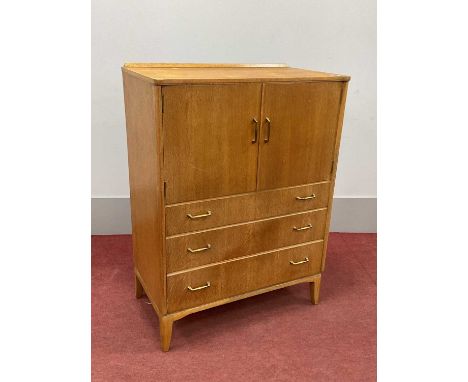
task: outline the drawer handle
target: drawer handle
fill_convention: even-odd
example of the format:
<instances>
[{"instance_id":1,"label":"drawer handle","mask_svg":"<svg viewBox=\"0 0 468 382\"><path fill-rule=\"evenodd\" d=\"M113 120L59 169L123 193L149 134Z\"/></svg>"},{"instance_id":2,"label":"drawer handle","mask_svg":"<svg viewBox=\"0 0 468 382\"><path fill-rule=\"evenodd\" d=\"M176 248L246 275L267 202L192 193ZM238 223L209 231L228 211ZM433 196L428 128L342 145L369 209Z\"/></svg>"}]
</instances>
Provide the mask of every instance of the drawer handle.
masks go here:
<instances>
[{"instance_id":1,"label":"drawer handle","mask_svg":"<svg viewBox=\"0 0 468 382\"><path fill-rule=\"evenodd\" d=\"M304 197L298 196L295 198L298 200L306 200L315 199L316 197L316 196L314 193L309 196Z\"/></svg>"},{"instance_id":2,"label":"drawer handle","mask_svg":"<svg viewBox=\"0 0 468 382\"><path fill-rule=\"evenodd\" d=\"M211 286L210 282L208 281L205 285L198 287L193 288L190 286L188 286L188 290L192 291L196 291L207 288Z\"/></svg>"},{"instance_id":3,"label":"drawer handle","mask_svg":"<svg viewBox=\"0 0 468 382\"><path fill-rule=\"evenodd\" d=\"M197 249L187 248L188 252L193 253L201 252L206 250L211 249L211 245L209 244L208 243L206 247L199 248Z\"/></svg>"},{"instance_id":4,"label":"drawer handle","mask_svg":"<svg viewBox=\"0 0 468 382\"><path fill-rule=\"evenodd\" d=\"M291 260L290 263L292 265L297 265L309 262L309 258L307 257L305 257L304 260L296 262L295 262Z\"/></svg>"},{"instance_id":5,"label":"drawer handle","mask_svg":"<svg viewBox=\"0 0 468 382\"><path fill-rule=\"evenodd\" d=\"M302 227L296 228L298 227L293 227L293 230L296 231L301 231L305 230L310 229L313 227L312 224L307 224L307 225Z\"/></svg>"},{"instance_id":6,"label":"drawer handle","mask_svg":"<svg viewBox=\"0 0 468 382\"><path fill-rule=\"evenodd\" d=\"M212 215L212 213L209 209L207 212L208 213L196 215L189 214L191 213L187 214L188 215L186 216L190 218L191 219L195 219L207 217Z\"/></svg>"}]
</instances>

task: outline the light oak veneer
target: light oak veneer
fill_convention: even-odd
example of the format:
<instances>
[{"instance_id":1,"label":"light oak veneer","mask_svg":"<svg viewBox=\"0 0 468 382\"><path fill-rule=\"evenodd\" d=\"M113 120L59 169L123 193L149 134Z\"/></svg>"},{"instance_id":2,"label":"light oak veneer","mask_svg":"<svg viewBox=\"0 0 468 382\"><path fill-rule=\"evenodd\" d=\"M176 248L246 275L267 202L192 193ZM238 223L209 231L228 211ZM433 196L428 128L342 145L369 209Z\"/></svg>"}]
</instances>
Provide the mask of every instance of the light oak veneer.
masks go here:
<instances>
[{"instance_id":1,"label":"light oak veneer","mask_svg":"<svg viewBox=\"0 0 468 382\"><path fill-rule=\"evenodd\" d=\"M348 76L291 68L284 64L208 64L134 63L122 67L124 86L128 151L136 298L146 294L159 318L162 350L169 351L173 322L198 311L299 283L310 283L311 303L318 304L321 275L324 269L334 187L348 81Z\"/></svg>"}]
</instances>

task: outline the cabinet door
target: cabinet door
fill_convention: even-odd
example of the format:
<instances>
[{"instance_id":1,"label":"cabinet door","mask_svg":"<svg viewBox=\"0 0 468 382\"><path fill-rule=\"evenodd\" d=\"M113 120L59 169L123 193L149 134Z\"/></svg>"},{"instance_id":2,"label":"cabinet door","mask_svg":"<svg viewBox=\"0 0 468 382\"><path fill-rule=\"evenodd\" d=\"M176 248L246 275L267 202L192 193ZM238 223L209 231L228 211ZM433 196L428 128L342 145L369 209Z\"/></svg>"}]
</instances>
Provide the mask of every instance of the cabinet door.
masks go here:
<instances>
[{"instance_id":1,"label":"cabinet door","mask_svg":"<svg viewBox=\"0 0 468 382\"><path fill-rule=\"evenodd\" d=\"M167 182L166 189L166 200L168 204L254 191L256 187L258 144L255 120L260 120L261 83L244 84L164 86L163 94L164 178Z\"/></svg>"},{"instance_id":2,"label":"cabinet door","mask_svg":"<svg viewBox=\"0 0 468 382\"><path fill-rule=\"evenodd\" d=\"M265 83L263 114L260 141L258 190L290 186L329 180L331 176L342 86L341 82L326 82L316 83Z\"/></svg>"}]
</instances>

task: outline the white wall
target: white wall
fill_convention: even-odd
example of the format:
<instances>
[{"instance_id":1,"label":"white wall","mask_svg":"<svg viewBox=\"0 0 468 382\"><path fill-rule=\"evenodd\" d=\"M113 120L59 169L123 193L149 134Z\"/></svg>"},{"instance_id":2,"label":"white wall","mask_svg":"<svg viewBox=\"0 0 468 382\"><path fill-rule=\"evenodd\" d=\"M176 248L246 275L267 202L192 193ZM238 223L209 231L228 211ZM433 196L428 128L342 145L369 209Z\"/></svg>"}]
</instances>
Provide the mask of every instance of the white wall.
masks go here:
<instances>
[{"instance_id":1,"label":"white wall","mask_svg":"<svg viewBox=\"0 0 468 382\"><path fill-rule=\"evenodd\" d=\"M93 0L92 8L92 197L128 197L129 193L123 95L120 66L125 62L284 62L294 66L351 75L335 195L339 197L374 197L376 193L376 5L374 0L305 0L299 1L207 0L167 1L145 0Z\"/></svg>"},{"instance_id":2,"label":"white wall","mask_svg":"<svg viewBox=\"0 0 468 382\"><path fill-rule=\"evenodd\" d=\"M186 0L159 1L153 0L93 0L92 5L92 195L96 202L92 212L97 226L111 226L115 223L130 227L129 218L121 223L122 216L127 216L129 190L121 65L126 62L195 62L286 63L292 66L351 75L335 193L338 198L362 198L363 204L353 203L342 212L347 216L350 208L357 211L367 209L361 220L360 227L375 225L376 167L376 5L374 0L308 0L270 1L236 0L230 1ZM334 220L342 222L337 229L346 230L348 219L344 216ZM113 205L99 198L124 198L118 203ZM94 233L118 231L106 227L93 229ZM123 233L129 228L120 228Z\"/></svg>"}]
</instances>

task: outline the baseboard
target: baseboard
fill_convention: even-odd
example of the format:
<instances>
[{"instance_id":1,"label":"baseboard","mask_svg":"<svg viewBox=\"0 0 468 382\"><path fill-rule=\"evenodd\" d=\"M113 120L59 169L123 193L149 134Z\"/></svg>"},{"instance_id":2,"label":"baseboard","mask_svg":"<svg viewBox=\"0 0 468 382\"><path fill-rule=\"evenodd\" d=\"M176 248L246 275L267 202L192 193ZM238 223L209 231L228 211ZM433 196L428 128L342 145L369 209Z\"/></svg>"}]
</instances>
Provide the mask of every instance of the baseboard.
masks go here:
<instances>
[{"instance_id":1,"label":"baseboard","mask_svg":"<svg viewBox=\"0 0 468 382\"><path fill-rule=\"evenodd\" d=\"M129 197L112 197L110 198L102 197L91 199L91 234L96 235L125 234L130 234L132 230L131 223L130 201Z\"/></svg>"},{"instance_id":2,"label":"baseboard","mask_svg":"<svg viewBox=\"0 0 468 382\"><path fill-rule=\"evenodd\" d=\"M377 226L377 199L368 197L359 197L355 198L337 197L334 201L332 216L331 229L332 232L376 232ZM98 198L92 198L91 210L92 216L91 230L94 235L131 234L130 201L128 197L114 197L110 198L100 197Z\"/></svg>"},{"instance_id":3,"label":"baseboard","mask_svg":"<svg viewBox=\"0 0 468 382\"><path fill-rule=\"evenodd\" d=\"M333 232L346 232L369 233L377 233L377 198L367 197L357 197L353 198L345 197L334 198L332 211L331 230Z\"/></svg>"}]
</instances>

